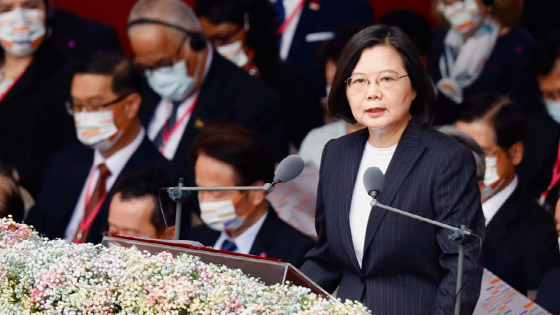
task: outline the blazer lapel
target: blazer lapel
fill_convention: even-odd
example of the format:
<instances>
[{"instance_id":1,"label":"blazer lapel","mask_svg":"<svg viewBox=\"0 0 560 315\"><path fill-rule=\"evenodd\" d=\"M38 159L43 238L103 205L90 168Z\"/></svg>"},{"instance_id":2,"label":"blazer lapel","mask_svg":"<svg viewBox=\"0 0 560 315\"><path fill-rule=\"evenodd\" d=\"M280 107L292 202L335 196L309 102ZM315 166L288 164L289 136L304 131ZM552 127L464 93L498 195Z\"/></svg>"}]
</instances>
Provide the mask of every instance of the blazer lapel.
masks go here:
<instances>
[{"instance_id":1,"label":"blazer lapel","mask_svg":"<svg viewBox=\"0 0 560 315\"><path fill-rule=\"evenodd\" d=\"M385 186L378 199L380 203L387 205L391 205L402 184L425 149L420 143L420 138L422 127L415 122L411 121L403 134L385 175ZM368 223L364 248L364 255L375 235L387 211L375 206L371 211Z\"/></svg>"},{"instance_id":2,"label":"blazer lapel","mask_svg":"<svg viewBox=\"0 0 560 315\"><path fill-rule=\"evenodd\" d=\"M497 246L508 236L511 223L517 219L524 205L523 197L525 193L518 183L518 186L511 195L501 207L489 223L486 230L486 240Z\"/></svg>"},{"instance_id":3,"label":"blazer lapel","mask_svg":"<svg viewBox=\"0 0 560 315\"><path fill-rule=\"evenodd\" d=\"M321 9L314 10L310 8L311 0L306 0L303 6L301 14L292 41L288 55L288 60L289 60L298 56L301 50L305 45L305 37L311 32L312 28L315 23Z\"/></svg>"},{"instance_id":4,"label":"blazer lapel","mask_svg":"<svg viewBox=\"0 0 560 315\"><path fill-rule=\"evenodd\" d=\"M343 187L339 201L341 203L338 208L343 210L339 211L340 215L340 227L343 246L349 259L356 270L361 270L356 257L350 226L349 215L354 187L356 180L365 145L368 138L369 132L367 128L354 133L354 137L348 145L348 149L341 152L340 160L335 162L342 167L340 169L341 175L334 178L341 178L341 183L340 187Z\"/></svg>"},{"instance_id":5,"label":"blazer lapel","mask_svg":"<svg viewBox=\"0 0 560 315\"><path fill-rule=\"evenodd\" d=\"M268 213L267 217L263 223L251 247L249 254L257 256L264 254L265 256L269 256L268 252L273 242L277 235L276 231L278 226L277 223L279 219L274 209L273 210L269 204L268 206Z\"/></svg>"}]
</instances>

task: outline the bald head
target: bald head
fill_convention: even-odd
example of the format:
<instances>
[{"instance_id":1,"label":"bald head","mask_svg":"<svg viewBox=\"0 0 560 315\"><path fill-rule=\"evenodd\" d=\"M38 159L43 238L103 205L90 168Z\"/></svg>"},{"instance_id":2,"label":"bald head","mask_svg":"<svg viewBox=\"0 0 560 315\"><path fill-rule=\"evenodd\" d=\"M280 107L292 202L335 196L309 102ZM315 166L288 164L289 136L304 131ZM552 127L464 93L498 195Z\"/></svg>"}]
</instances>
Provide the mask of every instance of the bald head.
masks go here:
<instances>
[{"instance_id":1,"label":"bald head","mask_svg":"<svg viewBox=\"0 0 560 315\"><path fill-rule=\"evenodd\" d=\"M192 9L185 3L179 0L139 0L132 9L129 16L128 23L141 19L147 19L165 22L179 27L192 32L201 32L201 26L198 18ZM179 34L178 36L185 35L183 34Z\"/></svg>"}]
</instances>

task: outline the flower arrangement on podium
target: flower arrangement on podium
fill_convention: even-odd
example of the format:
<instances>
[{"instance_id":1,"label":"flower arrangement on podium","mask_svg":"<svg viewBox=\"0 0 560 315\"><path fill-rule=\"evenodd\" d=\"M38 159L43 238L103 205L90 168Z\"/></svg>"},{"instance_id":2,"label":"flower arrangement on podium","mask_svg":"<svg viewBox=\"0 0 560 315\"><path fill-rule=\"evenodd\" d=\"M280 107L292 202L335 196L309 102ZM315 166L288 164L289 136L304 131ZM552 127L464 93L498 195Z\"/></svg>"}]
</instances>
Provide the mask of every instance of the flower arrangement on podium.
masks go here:
<instances>
[{"instance_id":1,"label":"flower arrangement on podium","mask_svg":"<svg viewBox=\"0 0 560 315\"><path fill-rule=\"evenodd\" d=\"M269 286L237 270L220 265L202 263L198 257L185 254L174 256L165 252L154 255L131 248L115 247L111 248L90 244L68 244L62 240L49 240L41 236L29 226L15 223L10 219L1 219L0 224L0 308L3 314L178 314L370 314L361 303L348 301L344 304L337 300L324 298L311 293L309 289L288 284Z\"/></svg>"}]
</instances>

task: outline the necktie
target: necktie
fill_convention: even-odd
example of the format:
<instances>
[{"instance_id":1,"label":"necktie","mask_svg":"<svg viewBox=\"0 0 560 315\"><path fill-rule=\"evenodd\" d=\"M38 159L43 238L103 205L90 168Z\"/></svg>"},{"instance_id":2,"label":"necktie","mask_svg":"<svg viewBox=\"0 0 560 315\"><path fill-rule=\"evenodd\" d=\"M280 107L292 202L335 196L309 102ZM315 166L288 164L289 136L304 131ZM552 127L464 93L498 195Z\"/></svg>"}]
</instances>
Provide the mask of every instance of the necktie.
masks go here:
<instances>
[{"instance_id":1,"label":"necktie","mask_svg":"<svg viewBox=\"0 0 560 315\"><path fill-rule=\"evenodd\" d=\"M237 250L237 247L235 243L234 242L227 239L222 243L221 250L227 251L234 252Z\"/></svg>"},{"instance_id":2,"label":"necktie","mask_svg":"<svg viewBox=\"0 0 560 315\"><path fill-rule=\"evenodd\" d=\"M105 164L98 165L99 175L96 185L87 205L84 215L83 220L87 220L90 216L101 200L105 197L106 193L106 185L105 185L107 178L112 174ZM77 236L83 244L86 240L90 230L90 225L84 232Z\"/></svg>"},{"instance_id":3,"label":"necktie","mask_svg":"<svg viewBox=\"0 0 560 315\"><path fill-rule=\"evenodd\" d=\"M166 125L165 123L154 139L154 143L156 147L157 148L161 148L163 144L163 140L164 128L166 128L165 132L169 132L173 127L174 126L177 119L178 108L181 104L181 102L172 101L172 109Z\"/></svg>"}]
</instances>

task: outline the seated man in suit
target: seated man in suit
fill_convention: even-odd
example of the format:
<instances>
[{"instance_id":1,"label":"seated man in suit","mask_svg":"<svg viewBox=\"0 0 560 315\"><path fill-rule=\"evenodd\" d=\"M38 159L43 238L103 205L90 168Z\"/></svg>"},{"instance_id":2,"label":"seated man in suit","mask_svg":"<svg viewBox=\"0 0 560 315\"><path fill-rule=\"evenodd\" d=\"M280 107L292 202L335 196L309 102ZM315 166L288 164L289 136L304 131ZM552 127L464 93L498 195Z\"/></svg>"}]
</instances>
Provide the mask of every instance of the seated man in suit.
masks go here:
<instances>
[{"instance_id":1,"label":"seated man in suit","mask_svg":"<svg viewBox=\"0 0 560 315\"><path fill-rule=\"evenodd\" d=\"M125 176L116 183L114 189L114 195L110 204L108 220L108 234L125 235L159 239L174 239L175 226L175 203L166 195L159 195L161 188L166 187L175 186L175 184L164 171L154 168L149 168L144 170Z\"/></svg>"},{"instance_id":2,"label":"seated man in suit","mask_svg":"<svg viewBox=\"0 0 560 315\"><path fill-rule=\"evenodd\" d=\"M285 114L279 103L279 97L261 82L220 55L202 35L200 22L191 8L181 0L138 0L129 15L128 33L131 45L136 57L136 64L144 69L150 89L146 89L140 115L143 123L147 128L147 135L165 157L192 172L185 158L194 140L204 125L214 120L225 120L251 129L262 135L272 147L278 161L288 155L288 146ZM192 174L186 179L188 184L192 184Z\"/></svg>"},{"instance_id":3,"label":"seated man in suit","mask_svg":"<svg viewBox=\"0 0 560 315\"><path fill-rule=\"evenodd\" d=\"M518 171L520 182L524 185L531 196L536 199L549 211L553 212L556 203L560 196L560 178L553 175L560 170L559 142L560 138L560 32L552 33L549 40L544 40L538 43L533 52L533 70L537 75L540 90L545 107L544 109L529 119L528 128L524 143L526 153Z\"/></svg>"},{"instance_id":4,"label":"seated man in suit","mask_svg":"<svg viewBox=\"0 0 560 315\"><path fill-rule=\"evenodd\" d=\"M560 265L560 257L553 217L535 202L519 183L516 173L516 168L522 160L524 148L522 142L525 124L524 115L521 109L504 96L493 94L483 94L466 100L461 106L460 119L456 124L456 128L471 136L485 152L486 171L484 177L481 202L487 226L482 261L484 266L523 294L537 289L545 273L550 269Z\"/></svg>"},{"instance_id":5,"label":"seated man in suit","mask_svg":"<svg viewBox=\"0 0 560 315\"><path fill-rule=\"evenodd\" d=\"M315 245L313 240L281 220L272 206L267 203L263 189L254 191L200 191L199 196L201 219L206 224L192 228L187 238L215 248L240 253L277 258L299 267L303 262L304 255ZM238 186L261 186L273 179L274 173L274 159L270 149L263 139L247 129L227 124L215 124L207 127L193 145L190 156L195 164L195 177L197 186L203 187Z\"/></svg>"},{"instance_id":6,"label":"seated man in suit","mask_svg":"<svg viewBox=\"0 0 560 315\"><path fill-rule=\"evenodd\" d=\"M79 243L86 242L99 243L102 238L102 232L107 223L109 203L113 194L112 187L115 181L122 176L152 166L163 170L175 179L179 177L180 170L167 160L156 150L148 139L137 115L142 100L138 92L142 78L128 59L120 54L108 53L95 53L91 58L76 66L71 89L72 96L67 108L74 118L78 139L83 143L69 146L56 153L48 162L45 175L35 206L30 211L26 223L34 225L38 231L50 238L63 238L67 241Z\"/></svg>"}]
</instances>

